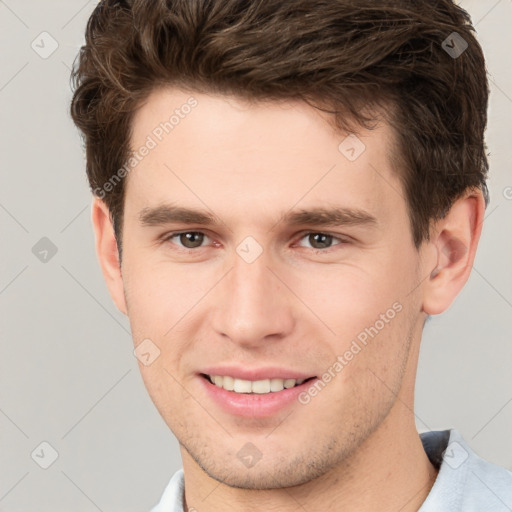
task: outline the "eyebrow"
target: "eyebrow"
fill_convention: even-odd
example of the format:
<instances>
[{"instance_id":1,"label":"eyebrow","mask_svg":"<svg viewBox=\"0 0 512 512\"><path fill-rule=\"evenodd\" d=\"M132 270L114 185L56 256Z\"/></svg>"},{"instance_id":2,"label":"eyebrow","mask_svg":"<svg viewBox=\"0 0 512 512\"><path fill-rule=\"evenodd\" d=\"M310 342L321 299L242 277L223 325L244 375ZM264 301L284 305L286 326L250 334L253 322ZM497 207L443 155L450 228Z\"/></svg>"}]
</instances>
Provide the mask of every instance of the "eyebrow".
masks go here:
<instances>
[{"instance_id":1,"label":"eyebrow","mask_svg":"<svg viewBox=\"0 0 512 512\"><path fill-rule=\"evenodd\" d=\"M218 222L218 217L205 210L198 210L175 206L170 204L165 204L150 208L148 207L141 210L139 214L140 223L144 226L156 226L173 223L193 224L212 225Z\"/></svg>"},{"instance_id":2,"label":"eyebrow","mask_svg":"<svg viewBox=\"0 0 512 512\"><path fill-rule=\"evenodd\" d=\"M363 225L376 226L378 222L376 217L365 210L342 207L319 207L310 209L301 209L284 213L276 224L283 223L290 226L306 225L317 226L354 226ZM159 226L172 223L189 224L198 224L206 226L211 226L223 223L217 216L206 210L191 209L170 204L165 204L154 207L146 207L140 211L139 218L142 226Z\"/></svg>"},{"instance_id":3,"label":"eyebrow","mask_svg":"<svg viewBox=\"0 0 512 512\"><path fill-rule=\"evenodd\" d=\"M292 226L301 225L330 226L337 226L342 225L346 226L369 225L378 225L377 218L365 210L342 207L331 207L329 208L321 207L307 210L303 209L289 212L283 215L279 221Z\"/></svg>"}]
</instances>

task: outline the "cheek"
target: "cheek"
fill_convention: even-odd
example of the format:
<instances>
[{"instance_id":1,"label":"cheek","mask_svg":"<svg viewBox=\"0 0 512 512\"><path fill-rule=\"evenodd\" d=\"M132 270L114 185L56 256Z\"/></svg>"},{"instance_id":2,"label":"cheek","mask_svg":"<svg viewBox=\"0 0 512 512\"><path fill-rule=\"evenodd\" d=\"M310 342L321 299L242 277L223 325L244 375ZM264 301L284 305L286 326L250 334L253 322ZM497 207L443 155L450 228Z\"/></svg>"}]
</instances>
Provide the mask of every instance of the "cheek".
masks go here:
<instances>
[{"instance_id":1,"label":"cheek","mask_svg":"<svg viewBox=\"0 0 512 512\"><path fill-rule=\"evenodd\" d=\"M336 335L341 342L340 349L344 346L343 340L349 340L354 337L360 332L372 326L384 315L384 320L392 320L405 297L404 290L408 290L404 276L397 276L398 270L391 265L380 264L374 268L367 265L363 266L330 266L327 271L311 272L306 280L303 275L294 277L297 295L304 298L304 302L313 313L323 321ZM377 325L382 329L381 322Z\"/></svg>"},{"instance_id":2,"label":"cheek","mask_svg":"<svg viewBox=\"0 0 512 512\"><path fill-rule=\"evenodd\" d=\"M208 288L208 280L198 272L199 268L192 265L188 267L181 267L169 263L153 262L138 264L133 260L126 262L123 272L126 299L132 330L138 336L148 337L153 336L158 339L163 339L167 336L171 336L174 329L194 308L198 304Z\"/></svg>"},{"instance_id":3,"label":"cheek","mask_svg":"<svg viewBox=\"0 0 512 512\"><path fill-rule=\"evenodd\" d=\"M147 367L141 366L141 375L149 396L165 422L174 430L179 422L183 419L181 414L176 414L178 410L182 411L188 408L194 409L194 405L192 395L186 392L187 386L180 383L181 377L175 377L176 373L171 364L165 360L165 356L163 355L150 366Z\"/></svg>"}]
</instances>

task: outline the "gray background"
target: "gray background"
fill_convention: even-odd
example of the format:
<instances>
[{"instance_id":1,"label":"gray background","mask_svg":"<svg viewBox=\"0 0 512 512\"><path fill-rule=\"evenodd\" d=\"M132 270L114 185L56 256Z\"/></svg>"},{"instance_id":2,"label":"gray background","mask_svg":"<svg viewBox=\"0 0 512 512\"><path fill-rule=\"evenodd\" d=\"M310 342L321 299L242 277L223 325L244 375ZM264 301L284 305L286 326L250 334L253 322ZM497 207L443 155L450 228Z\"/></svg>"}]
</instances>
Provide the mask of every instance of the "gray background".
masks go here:
<instances>
[{"instance_id":1,"label":"gray background","mask_svg":"<svg viewBox=\"0 0 512 512\"><path fill-rule=\"evenodd\" d=\"M0 426L1 432L0 511L147 511L157 500L173 472L181 466L177 443L148 397L139 373L126 318L116 310L106 290L94 252L90 213L90 194L86 182L80 138L68 114L70 97L69 76L71 64L82 42L86 22L96 2L79 0L37 1L0 1L0 42L4 57L0 70L1 150L0 220L3 251L0 269L1 344L0 365ZM488 135L491 167L491 200L472 277L448 312L431 320L425 329L418 375L416 412L419 431L456 427L479 455L512 469L512 350L510 326L512 315L512 190L511 157L512 79L510 63L512 0L460 1L472 16L487 59L492 89ZM58 250L41 261L47 242L39 240L47 236ZM51 448L39 445L45 441L59 454L57 460L46 470L39 465L51 462ZM39 55L53 49L47 31L59 46L47 59Z\"/></svg>"}]
</instances>

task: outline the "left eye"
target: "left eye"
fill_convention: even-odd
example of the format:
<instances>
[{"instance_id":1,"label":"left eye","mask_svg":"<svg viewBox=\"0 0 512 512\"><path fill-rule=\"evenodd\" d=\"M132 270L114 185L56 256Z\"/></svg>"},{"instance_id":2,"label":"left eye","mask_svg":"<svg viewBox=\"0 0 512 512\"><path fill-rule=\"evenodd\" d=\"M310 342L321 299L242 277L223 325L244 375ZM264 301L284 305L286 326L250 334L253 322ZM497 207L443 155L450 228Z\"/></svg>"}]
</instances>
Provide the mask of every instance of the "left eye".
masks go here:
<instances>
[{"instance_id":1,"label":"left eye","mask_svg":"<svg viewBox=\"0 0 512 512\"><path fill-rule=\"evenodd\" d=\"M329 234L318 232L311 233L306 233L300 240L307 239L309 243L311 248L316 249L327 249L334 245L338 245L344 241L339 238ZM334 239L338 241L338 244L333 244Z\"/></svg>"},{"instance_id":2,"label":"left eye","mask_svg":"<svg viewBox=\"0 0 512 512\"><path fill-rule=\"evenodd\" d=\"M183 232L169 235L166 240L170 241L173 239L177 238L182 246L186 249L193 249L197 248L201 246L205 238L209 238L203 233L199 232Z\"/></svg>"}]
</instances>

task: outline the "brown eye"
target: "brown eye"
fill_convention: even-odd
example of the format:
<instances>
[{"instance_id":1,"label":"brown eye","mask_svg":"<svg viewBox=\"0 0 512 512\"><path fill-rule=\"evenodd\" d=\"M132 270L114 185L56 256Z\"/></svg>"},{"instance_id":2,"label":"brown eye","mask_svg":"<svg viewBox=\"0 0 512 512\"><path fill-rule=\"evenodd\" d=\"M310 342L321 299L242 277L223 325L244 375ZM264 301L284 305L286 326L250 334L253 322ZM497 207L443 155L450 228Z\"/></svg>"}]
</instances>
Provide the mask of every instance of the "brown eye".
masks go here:
<instances>
[{"instance_id":1,"label":"brown eye","mask_svg":"<svg viewBox=\"0 0 512 512\"><path fill-rule=\"evenodd\" d=\"M308 240L312 247L316 249L322 249L330 247L332 245L333 237L329 235L321 233L313 233L308 235Z\"/></svg>"},{"instance_id":2,"label":"brown eye","mask_svg":"<svg viewBox=\"0 0 512 512\"><path fill-rule=\"evenodd\" d=\"M204 239L204 235L202 233L194 232L184 233L180 234L180 241L184 247L189 248L195 248L200 247Z\"/></svg>"},{"instance_id":3,"label":"brown eye","mask_svg":"<svg viewBox=\"0 0 512 512\"><path fill-rule=\"evenodd\" d=\"M166 238L169 241L173 241L175 238L178 242L178 246L181 246L185 249L195 249L201 247L203 243L205 238L205 234L200 232L184 232L172 234ZM175 241L172 243L176 243Z\"/></svg>"},{"instance_id":4,"label":"brown eye","mask_svg":"<svg viewBox=\"0 0 512 512\"><path fill-rule=\"evenodd\" d=\"M298 243L303 247L307 247L318 250L329 249L334 246L342 244L343 240L335 236L329 234L318 232L311 232L309 233L305 233L301 239L301 240L307 240L307 246L302 243ZM338 241L334 244L333 241Z\"/></svg>"}]
</instances>

